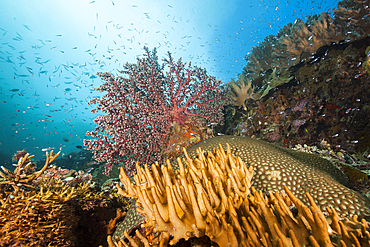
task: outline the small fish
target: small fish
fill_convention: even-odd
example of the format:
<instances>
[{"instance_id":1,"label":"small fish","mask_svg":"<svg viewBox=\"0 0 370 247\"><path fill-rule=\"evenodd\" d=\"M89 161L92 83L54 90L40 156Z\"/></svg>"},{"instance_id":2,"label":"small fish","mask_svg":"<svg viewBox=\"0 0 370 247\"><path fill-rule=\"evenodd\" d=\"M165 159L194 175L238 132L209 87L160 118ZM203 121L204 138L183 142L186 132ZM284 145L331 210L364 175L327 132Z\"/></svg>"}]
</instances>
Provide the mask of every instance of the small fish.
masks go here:
<instances>
[{"instance_id":1,"label":"small fish","mask_svg":"<svg viewBox=\"0 0 370 247\"><path fill-rule=\"evenodd\" d=\"M14 62L10 60L10 59L9 55L5 61L6 61L6 62L14 64Z\"/></svg>"},{"instance_id":2,"label":"small fish","mask_svg":"<svg viewBox=\"0 0 370 247\"><path fill-rule=\"evenodd\" d=\"M19 91L19 89L18 89L12 89L8 91L15 92Z\"/></svg>"},{"instance_id":3,"label":"small fish","mask_svg":"<svg viewBox=\"0 0 370 247\"><path fill-rule=\"evenodd\" d=\"M23 24L23 26L27 29L32 32L32 31L29 26Z\"/></svg>"},{"instance_id":4,"label":"small fish","mask_svg":"<svg viewBox=\"0 0 370 247\"><path fill-rule=\"evenodd\" d=\"M47 148L43 148L42 151L46 151L51 150L56 148L52 147L49 147Z\"/></svg>"},{"instance_id":5,"label":"small fish","mask_svg":"<svg viewBox=\"0 0 370 247\"><path fill-rule=\"evenodd\" d=\"M29 75L21 75L14 73L15 76L20 77L29 77Z\"/></svg>"},{"instance_id":6,"label":"small fish","mask_svg":"<svg viewBox=\"0 0 370 247\"><path fill-rule=\"evenodd\" d=\"M76 148L80 149L84 148L80 145L77 145Z\"/></svg>"},{"instance_id":7,"label":"small fish","mask_svg":"<svg viewBox=\"0 0 370 247\"><path fill-rule=\"evenodd\" d=\"M39 71L38 75L39 74L40 77L40 74L47 74L47 71Z\"/></svg>"}]
</instances>

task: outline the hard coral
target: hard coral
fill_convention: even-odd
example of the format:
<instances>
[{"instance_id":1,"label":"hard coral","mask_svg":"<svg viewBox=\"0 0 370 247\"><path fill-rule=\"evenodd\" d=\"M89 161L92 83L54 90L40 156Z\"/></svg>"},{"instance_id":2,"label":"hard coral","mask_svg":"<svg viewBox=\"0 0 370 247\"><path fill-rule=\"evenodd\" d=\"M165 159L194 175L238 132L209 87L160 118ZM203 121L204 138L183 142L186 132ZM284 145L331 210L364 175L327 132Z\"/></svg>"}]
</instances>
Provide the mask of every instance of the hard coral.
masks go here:
<instances>
[{"instance_id":1,"label":"hard coral","mask_svg":"<svg viewBox=\"0 0 370 247\"><path fill-rule=\"evenodd\" d=\"M29 174L23 173L31 163L30 161L32 157L27 153L24 157L20 159L14 172L8 170L4 168L3 169L6 174L0 173L3 178L0 183L0 246L76 246L80 239L77 239L76 226L80 226L79 218L77 214L82 215L81 211L89 211L105 205L106 200L102 193L95 193L90 183L70 184L53 177L41 177L42 174L58 155L51 152L47 157L44 167L40 171Z\"/></svg>"},{"instance_id":2,"label":"hard coral","mask_svg":"<svg viewBox=\"0 0 370 247\"><path fill-rule=\"evenodd\" d=\"M30 166L35 166L32 162L32 158L34 155L29 156L29 152L19 159L19 160L15 170L13 172L3 167L1 167L5 173L0 172L0 176L3 178L0 181L0 186L5 185L9 185L13 187L14 191L18 191L20 188L24 187L29 188L33 188L31 182L36 179L47 169L48 165L52 163L59 155L60 152L54 155L52 150L50 154L46 153L47 157L44 167L40 171L29 174L27 172Z\"/></svg>"},{"instance_id":3,"label":"hard coral","mask_svg":"<svg viewBox=\"0 0 370 247\"><path fill-rule=\"evenodd\" d=\"M73 212L73 208L67 204L61 204L47 198L41 193L31 194L23 191L19 193L13 193L7 194L6 200L0 199L0 246L74 246L76 240L73 233L72 228L75 227L78 221Z\"/></svg>"},{"instance_id":4,"label":"hard coral","mask_svg":"<svg viewBox=\"0 0 370 247\"><path fill-rule=\"evenodd\" d=\"M224 135L209 139L194 145L187 150L190 157L197 157L197 148L202 148L205 152L210 152L222 144L225 149L228 143L232 153L240 157L245 163L254 167L255 171L253 182L257 190L267 193L283 190L285 185L301 200L305 203L310 203L304 194L309 191L323 212L328 207L334 207L340 215L358 214L364 216L370 215L370 201L363 195L345 186L350 186L346 175L337 167L332 162L317 155L300 152L285 148L252 138Z\"/></svg>"}]
</instances>

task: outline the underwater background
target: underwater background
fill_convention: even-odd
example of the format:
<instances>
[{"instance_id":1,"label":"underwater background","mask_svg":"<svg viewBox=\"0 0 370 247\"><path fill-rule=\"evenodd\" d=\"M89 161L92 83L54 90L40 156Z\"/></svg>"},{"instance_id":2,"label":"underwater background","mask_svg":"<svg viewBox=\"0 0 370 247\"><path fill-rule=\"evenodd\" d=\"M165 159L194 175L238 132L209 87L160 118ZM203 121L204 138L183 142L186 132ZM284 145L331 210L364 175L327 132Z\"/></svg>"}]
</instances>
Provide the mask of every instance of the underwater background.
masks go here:
<instances>
[{"instance_id":1,"label":"underwater background","mask_svg":"<svg viewBox=\"0 0 370 247\"><path fill-rule=\"evenodd\" d=\"M318 14L323 11L329 11L337 5L337 1L191 1L185 3L176 1L13 1L5 1L1 2L0 39L0 68L1 98L0 107L1 117L0 152L11 155L17 150L25 149L39 159L43 158L46 150L61 151L66 154L80 150L76 148L82 146L86 131L94 128L93 119L97 116L89 112L94 107L86 105L90 99L100 95L95 89L102 83L96 75L99 71L117 73L126 62L134 62L137 56L143 54L143 47L158 48L158 54L161 59L169 50L176 59L182 57L184 61L206 68L209 74L226 83L240 74L245 63L244 57L249 53L251 48L263 40L267 35L275 34L288 22L293 22L298 18L304 19L310 14Z\"/></svg>"},{"instance_id":2,"label":"underwater background","mask_svg":"<svg viewBox=\"0 0 370 247\"><path fill-rule=\"evenodd\" d=\"M123 246L121 240L132 246L284 246L324 246L330 242L336 246L370 246L370 169L370 0L314 1L134 1L115 0L63 1L0 1L0 246Z\"/></svg>"}]
</instances>

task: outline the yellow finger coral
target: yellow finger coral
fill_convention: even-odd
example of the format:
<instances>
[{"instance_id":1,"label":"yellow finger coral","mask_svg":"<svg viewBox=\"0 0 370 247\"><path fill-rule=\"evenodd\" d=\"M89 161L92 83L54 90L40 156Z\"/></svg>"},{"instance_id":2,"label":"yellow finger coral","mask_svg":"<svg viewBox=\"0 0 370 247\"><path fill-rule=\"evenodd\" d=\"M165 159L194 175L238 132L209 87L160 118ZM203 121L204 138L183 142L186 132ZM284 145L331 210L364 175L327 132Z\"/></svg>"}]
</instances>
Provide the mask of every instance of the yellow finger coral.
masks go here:
<instances>
[{"instance_id":1,"label":"yellow finger coral","mask_svg":"<svg viewBox=\"0 0 370 247\"><path fill-rule=\"evenodd\" d=\"M167 160L167 166L161 166L157 163L152 165L151 171L147 165L142 169L137 163L137 173L134 177L135 183L131 182L121 167L120 178L124 189L117 185L119 194L133 198L137 198L137 211L146 217L146 223L141 227L148 227L159 233L171 234L170 245L176 244L179 240L207 236L220 247L229 246L330 246L334 243L349 246L353 244L369 246L370 242L369 223L364 220L358 221L357 215L341 220L333 207L327 209L331 219L329 223L311 195L306 192L309 208L300 200L284 185L284 193L274 192L265 195L250 186L254 172L252 167L247 168L241 158L232 155L230 145L227 145L227 153L219 144L219 149L206 155L201 149L197 150L198 158L193 159L184 151L186 159L182 160L178 157L179 170L174 171L171 163ZM297 209L298 213L293 213L292 207ZM114 246L111 237L109 246ZM125 234L131 243L135 246L129 237Z\"/></svg>"},{"instance_id":2,"label":"yellow finger coral","mask_svg":"<svg viewBox=\"0 0 370 247\"><path fill-rule=\"evenodd\" d=\"M118 194L138 199L138 212L146 217L147 221L143 227L154 227L155 231L168 233L174 237L170 242L171 246L179 240L194 237L201 237L206 235L221 246L226 246L227 242L234 241L233 227L225 221L224 215L231 208L240 208L249 192L253 172L252 168L247 168L240 158L234 157L230 151L226 154L221 147L215 154L209 153L206 158L201 150L198 150L199 158L193 160L189 157L184 161L187 169L179 158L178 162L180 167L179 171L173 171L171 163L167 161L167 166L159 167L158 163L152 165L150 173L149 167L142 168L137 164L138 174L134 176L135 184L131 182L122 168L120 178L126 190L124 190L118 186ZM240 225L236 225L236 229L240 229Z\"/></svg>"}]
</instances>

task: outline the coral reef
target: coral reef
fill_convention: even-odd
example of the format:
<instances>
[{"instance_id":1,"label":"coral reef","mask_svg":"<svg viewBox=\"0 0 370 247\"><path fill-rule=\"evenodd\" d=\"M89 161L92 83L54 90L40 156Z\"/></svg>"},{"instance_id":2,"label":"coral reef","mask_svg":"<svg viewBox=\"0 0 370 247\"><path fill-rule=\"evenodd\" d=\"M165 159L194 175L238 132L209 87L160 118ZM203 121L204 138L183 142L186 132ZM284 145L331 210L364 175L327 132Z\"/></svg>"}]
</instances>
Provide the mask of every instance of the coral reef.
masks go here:
<instances>
[{"instance_id":1,"label":"coral reef","mask_svg":"<svg viewBox=\"0 0 370 247\"><path fill-rule=\"evenodd\" d=\"M106 209L107 200L103 194L95 191L91 180L78 183L74 183L60 176L55 168L51 167L53 171L50 170L49 166L60 153L54 154L51 150L50 155L46 153L47 158L43 167L40 171L32 172L27 168L32 164L32 156L27 153L20 159L13 172L3 168L4 173L1 173L2 179L0 182L0 246L81 246L81 244L86 244L86 237L81 237L81 234L88 224L90 231L105 229L102 219ZM105 230L89 238L93 242L105 237ZM47 175L42 174L49 169ZM98 220L95 224L91 224L94 220ZM54 173L56 176L50 175Z\"/></svg>"},{"instance_id":2,"label":"coral reef","mask_svg":"<svg viewBox=\"0 0 370 247\"><path fill-rule=\"evenodd\" d=\"M116 77L110 73L97 73L104 82L97 90L108 93L101 98L93 98L88 104L98 104L92 112L96 113L100 111L105 114L97 117L94 121L98 125L94 131L85 133L92 138L83 141L85 145L94 152L94 158L100 162L107 161L107 172L112 163L126 160L127 166L132 165L138 160L145 163L161 159L160 155L171 127L175 124L182 126L191 117L198 117L206 119L209 123L216 124L220 122L222 118L223 99L225 90L221 86L221 81L217 80L213 76L209 76L204 69L184 63L179 59L176 63L169 52L167 58L163 59L164 63L160 65L155 49L151 52L146 46L143 58L137 58L137 64L126 64L121 76Z\"/></svg>"},{"instance_id":3,"label":"coral reef","mask_svg":"<svg viewBox=\"0 0 370 247\"><path fill-rule=\"evenodd\" d=\"M78 220L73 213L73 208L67 204L61 204L49 199L42 194L28 194L23 191L21 193L13 194L8 194L6 200L0 199L0 246L7 246L75 246L76 240L72 229L77 225Z\"/></svg>"},{"instance_id":4,"label":"coral reef","mask_svg":"<svg viewBox=\"0 0 370 247\"><path fill-rule=\"evenodd\" d=\"M190 146L203 140L213 137L213 130L207 125L207 121L205 119L197 117L190 117L189 119L185 120L183 124L179 124L174 121L169 130L166 138L165 145L161 152L162 161L165 161L167 159L171 159L176 157L182 153L182 149ZM128 168L125 172L129 172Z\"/></svg>"},{"instance_id":5,"label":"coral reef","mask_svg":"<svg viewBox=\"0 0 370 247\"><path fill-rule=\"evenodd\" d=\"M229 134L247 136L258 138L284 146L293 147L298 144L317 145L324 139L332 146L334 151L346 150L350 152L364 152L370 148L369 138L370 128L369 118L370 114L370 102L368 96L370 92L369 76L364 65L367 58L365 52L370 41L370 37L340 45L328 46L318 52L309 60L291 68L291 75L295 77L288 83L278 86L264 97L249 103L247 112L230 105L226 107L226 116L224 129L215 128L219 132ZM270 77L267 73L264 77L260 77L257 81L267 81Z\"/></svg>"},{"instance_id":6,"label":"coral reef","mask_svg":"<svg viewBox=\"0 0 370 247\"><path fill-rule=\"evenodd\" d=\"M252 52L246 57L247 64L244 68L244 74L245 74L253 78L259 77L261 73L273 68L279 68L280 72L285 74L290 67L296 65L303 60L307 58L317 51L320 47L341 41L346 39L342 26L335 23L331 17L326 13L322 12L320 16L311 16L306 23L299 19L294 24L290 23L283 27L276 36L269 35L263 42L256 47L252 48Z\"/></svg>"},{"instance_id":7,"label":"coral reef","mask_svg":"<svg viewBox=\"0 0 370 247\"><path fill-rule=\"evenodd\" d=\"M273 68L273 70L271 74L271 76L266 83L267 86L261 88L259 93L261 96L259 97L260 99L267 95L270 91L270 90L274 89L279 86L289 82L293 79L293 76L289 77L281 75L278 76L276 71L278 70L275 68Z\"/></svg>"},{"instance_id":8,"label":"coral reef","mask_svg":"<svg viewBox=\"0 0 370 247\"><path fill-rule=\"evenodd\" d=\"M90 183L92 180L92 175L89 173L83 171L79 171L64 169L55 165L49 165L49 167L42 174L37 180L49 179L60 180L65 183L74 185L82 182L86 182ZM36 181L34 182L38 184L42 183L42 181L40 182Z\"/></svg>"},{"instance_id":9,"label":"coral reef","mask_svg":"<svg viewBox=\"0 0 370 247\"><path fill-rule=\"evenodd\" d=\"M338 3L338 8L334 10L334 14L336 22L345 28L346 34L350 40L355 40L364 37L368 36L370 33L369 20L370 22L369 10L370 0L343 0Z\"/></svg>"},{"instance_id":10,"label":"coral reef","mask_svg":"<svg viewBox=\"0 0 370 247\"><path fill-rule=\"evenodd\" d=\"M368 46L365 51L366 57L367 57L364 63L363 64L364 67L368 74L370 75L370 46Z\"/></svg>"},{"instance_id":11,"label":"coral reef","mask_svg":"<svg viewBox=\"0 0 370 247\"><path fill-rule=\"evenodd\" d=\"M176 245L180 239L189 239L195 237L209 236L211 240L221 246L330 246L335 243L344 246L370 246L370 235L368 231L370 225L366 220L359 221L356 215L344 219L340 218L334 207L328 207L329 222L310 194L306 193L308 207L301 201L285 186L284 193L271 192L264 196L251 186L253 174L253 167L247 168L242 159L233 155L228 144L226 153L220 144L219 149L206 155L201 149L197 149L198 158L191 159L185 150L185 160L177 159L180 169L175 171L168 160L167 166L159 167L158 163L152 165L151 170L146 165L144 169L137 165L138 173L134 177L135 183L131 182L122 168L120 178L124 186L124 190L118 185L119 194L138 199L138 212L146 217L146 222L141 226L149 229L149 233L154 234L156 238L147 238L137 231L136 236L136 241L125 232L125 236L133 247L142 242L146 246L166 246L167 242L171 245ZM109 246L128 246L120 239L117 244L108 236Z\"/></svg>"},{"instance_id":12,"label":"coral reef","mask_svg":"<svg viewBox=\"0 0 370 247\"><path fill-rule=\"evenodd\" d=\"M137 211L145 216L147 220L143 227L154 227L157 232L167 232L174 237L169 243L173 245L183 238L187 240L191 237L200 237L206 235L221 246L225 246L231 240L227 238L228 227L224 228L221 222L223 215L228 212L230 203L242 204L244 197L248 195L253 173L253 168L248 169L240 159L232 157L230 153L226 154L222 149L213 156L209 155L207 160L202 151L198 149L199 160L192 160L188 157L186 164L189 169L185 169L183 163L178 159L180 170L175 173L169 160L166 167L160 167L158 163L152 165L150 173L148 165L143 169L137 164L138 175L134 176L136 185L131 182L122 168L120 178L125 188L125 192L118 186L120 195L138 198L139 207Z\"/></svg>"},{"instance_id":13,"label":"coral reef","mask_svg":"<svg viewBox=\"0 0 370 247\"><path fill-rule=\"evenodd\" d=\"M302 201L306 204L310 204L308 200L305 196L306 191L311 194L322 211L325 211L326 207L334 207L340 215L348 214L356 214L365 216L370 215L370 202L367 198L355 191L345 186L350 186L347 176L337 167L330 161L317 155L300 152L275 145L262 141L246 137L230 136L224 135L222 136L214 137L190 147L187 151L190 157L196 157L197 153L196 151L199 147L206 152L210 152L219 146L220 143L226 149L226 143L230 144L231 151L234 155L238 156L247 164L254 167L255 173L253 180L254 187L258 190L267 193L279 191L283 191L285 185ZM172 165L176 168L176 162Z\"/></svg>"},{"instance_id":14,"label":"coral reef","mask_svg":"<svg viewBox=\"0 0 370 247\"><path fill-rule=\"evenodd\" d=\"M20 158L24 157L27 153L25 150L26 149L21 150L15 151L17 152L13 155L12 160L15 161L19 161L20 159Z\"/></svg>"},{"instance_id":15,"label":"coral reef","mask_svg":"<svg viewBox=\"0 0 370 247\"><path fill-rule=\"evenodd\" d=\"M243 74L250 78L256 79L264 73L274 68L279 69L280 73L288 75L291 67L300 63L308 60L322 47L328 45L355 41L366 37L370 34L370 30L369 26L370 20L368 12L369 1L349 0L345 0L338 3L338 7L334 11L333 19L330 13L321 12L320 16L314 15L309 16L307 22L303 22L300 18L293 23L289 23L282 28L276 36L272 35L266 37L259 45L252 48L250 53L246 56L247 64L244 68ZM253 85L258 85L253 81Z\"/></svg>"}]
</instances>

